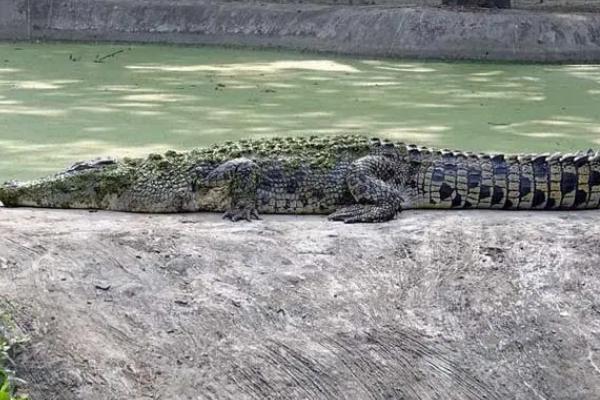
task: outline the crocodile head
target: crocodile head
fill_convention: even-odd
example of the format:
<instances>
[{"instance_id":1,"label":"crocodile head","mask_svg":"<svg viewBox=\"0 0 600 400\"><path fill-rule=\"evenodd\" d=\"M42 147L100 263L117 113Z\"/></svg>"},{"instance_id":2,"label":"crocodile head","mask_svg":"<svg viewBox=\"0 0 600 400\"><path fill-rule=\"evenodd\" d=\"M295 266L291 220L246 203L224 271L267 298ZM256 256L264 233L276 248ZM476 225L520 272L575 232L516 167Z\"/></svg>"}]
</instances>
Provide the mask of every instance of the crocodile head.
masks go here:
<instances>
[{"instance_id":1,"label":"crocodile head","mask_svg":"<svg viewBox=\"0 0 600 400\"><path fill-rule=\"evenodd\" d=\"M8 182L0 186L0 202L6 207L20 206L66 208L106 208L108 203L119 196L130 184L131 174L125 166L111 159L102 159L77 163L61 172L45 178L24 182Z\"/></svg>"}]
</instances>

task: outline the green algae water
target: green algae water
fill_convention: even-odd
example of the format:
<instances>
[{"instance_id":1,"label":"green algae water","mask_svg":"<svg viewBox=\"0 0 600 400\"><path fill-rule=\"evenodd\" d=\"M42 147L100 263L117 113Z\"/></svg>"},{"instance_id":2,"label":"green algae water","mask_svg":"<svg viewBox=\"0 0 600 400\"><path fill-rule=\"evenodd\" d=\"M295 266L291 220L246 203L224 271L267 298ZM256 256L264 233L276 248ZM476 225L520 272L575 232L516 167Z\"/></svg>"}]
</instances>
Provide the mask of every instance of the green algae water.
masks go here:
<instances>
[{"instance_id":1,"label":"green algae water","mask_svg":"<svg viewBox=\"0 0 600 400\"><path fill-rule=\"evenodd\" d=\"M75 161L103 156L136 156L173 149L182 150L237 138L288 135L359 133L446 148L480 151L524 152L567 151L600 147L600 65L528 65L422 62L362 59L273 51L140 45L40 44L0 43L0 180L33 178L56 171Z\"/></svg>"}]
</instances>

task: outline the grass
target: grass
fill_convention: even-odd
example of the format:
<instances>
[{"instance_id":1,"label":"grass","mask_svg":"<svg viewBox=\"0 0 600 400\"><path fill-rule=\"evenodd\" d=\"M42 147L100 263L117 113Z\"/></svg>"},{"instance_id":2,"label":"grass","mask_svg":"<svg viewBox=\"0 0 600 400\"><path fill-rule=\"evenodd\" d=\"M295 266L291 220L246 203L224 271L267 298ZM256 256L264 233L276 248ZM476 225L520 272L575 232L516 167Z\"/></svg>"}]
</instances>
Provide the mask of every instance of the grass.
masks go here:
<instances>
[{"instance_id":1,"label":"grass","mask_svg":"<svg viewBox=\"0 0 600 400\"><path fill-rule=\"evenodd\" d=\"M18 380L15 376L13 371L9 368L8 364L13 364L11 356L16 346L23 343L26 339L20 336L16 336L13 338L7 338L14 336L6 333L14 331L14 324L11 318L5 314L0 314L0 400L28 400L27 396L16 394L16 383Z\"/></svg>"}]
</instances>

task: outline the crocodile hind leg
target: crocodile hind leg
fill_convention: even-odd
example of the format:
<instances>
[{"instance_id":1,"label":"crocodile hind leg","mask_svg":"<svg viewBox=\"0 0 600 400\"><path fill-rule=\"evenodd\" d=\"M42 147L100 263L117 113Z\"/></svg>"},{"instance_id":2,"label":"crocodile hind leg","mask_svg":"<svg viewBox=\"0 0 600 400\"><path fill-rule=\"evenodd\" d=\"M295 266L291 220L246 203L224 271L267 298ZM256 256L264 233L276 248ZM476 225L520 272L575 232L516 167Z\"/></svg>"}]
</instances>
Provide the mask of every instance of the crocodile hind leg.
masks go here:
<instances>
[{"instance_id":1,"label":"crocodile hind leg","mask_svg":"<svg viewBox=\"0 0 600 400\"><path fill-rule=\"evenodd\" d=\"M341 208L329 216L329 220L342 221L346 223L369 222L382 222L392 220L400 210L403 200L399 190L393 182L395 175L392 162L382 156L366 156L356 161L352 166L346 178L349 189L358 204Z\"/></svg>"},{"instance_id":2,"label":"crocodile hind leg","mask_svg":"<svg viewBox=\"0 0 600 400\"><path fill-rule=\"evenodd\" d=\"M210 186L216 187L227 184L229 187L229 192L231 200L230 207L223 216L224 219L229 219L232 221L260 219L257 209L257 184L259 175L258 166L251 160L244 158L238 158L226 162L220 165L209 174L206 178L206 183Z\"/></svg>"}]
</instances>

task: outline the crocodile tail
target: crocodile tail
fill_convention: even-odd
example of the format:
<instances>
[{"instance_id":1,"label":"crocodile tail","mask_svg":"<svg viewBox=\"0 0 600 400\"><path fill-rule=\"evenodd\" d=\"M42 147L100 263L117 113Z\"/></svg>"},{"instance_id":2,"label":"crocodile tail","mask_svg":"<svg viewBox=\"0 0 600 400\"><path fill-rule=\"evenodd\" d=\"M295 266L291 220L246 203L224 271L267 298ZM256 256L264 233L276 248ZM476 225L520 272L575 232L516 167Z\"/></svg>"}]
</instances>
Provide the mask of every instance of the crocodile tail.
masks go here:
<instances>
[{"instance_id":1,"label":"crocodile tail","mask_svg":"<svg viewBox=\"0 0 600 400\"><path fill-rule=\"evenodd\" d=\"M595 152L591 151L562 155L558 153L536 161L539 165L533 164L534 172L535 197L539 200L533 202L533 208L554 209L593 209L599 207L600 197L600 153ZM527 208L526 205L518 208Z\"/></svg>"},{"instance_id":2,"label":"crocodile tail","mask_svg":"<svg viewBox=\"0 0 600 400\"><path fill-rule=\"evenodd\" d=\"M464 153L460 152L438 151L420 152L421 161L416 181L418 189L420 206L430 208L476 208L540 210L599 208L600 199L600 153L591 151L572 154L502 155Z\"/></svg>"},{"instance_id":3,"label":"crocodile tail","mask_svg":"<svg viewBox=\"0 0 600 400\"><path fill-rule=\"evenodd\" d=\"M492 163L492 178L495 189L497 182L506 185L505 195L500 199L499 208L510 209L539 210L566 210L575 209L598 208L600 197L600 155L591 151L572 154L565 154L557 153L553 154L527 155L510 156L503 162Z\"/></svg>"}]
</instances>

